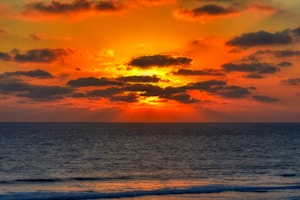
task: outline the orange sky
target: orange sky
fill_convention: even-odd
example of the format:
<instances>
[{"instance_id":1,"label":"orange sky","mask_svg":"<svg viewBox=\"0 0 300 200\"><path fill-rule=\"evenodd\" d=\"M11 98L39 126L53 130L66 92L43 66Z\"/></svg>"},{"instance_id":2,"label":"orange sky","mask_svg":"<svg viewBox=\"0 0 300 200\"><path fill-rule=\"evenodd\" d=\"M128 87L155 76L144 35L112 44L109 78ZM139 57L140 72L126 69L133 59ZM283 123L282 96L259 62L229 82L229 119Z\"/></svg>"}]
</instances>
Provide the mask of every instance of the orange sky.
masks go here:
<instances>
[{"instance_id":1,"label":"orange sky","mask_svg":"<svg viewBox=\"0 0 300 200\"><path fill-rule=\"evenodd\" d=\"M285 121L295 122L300 120L300 31L299 16L300 2L295 0L117 0L2 0L0 6L0 121L49 121L172 122Z\"/></svg>"}]
</instances>

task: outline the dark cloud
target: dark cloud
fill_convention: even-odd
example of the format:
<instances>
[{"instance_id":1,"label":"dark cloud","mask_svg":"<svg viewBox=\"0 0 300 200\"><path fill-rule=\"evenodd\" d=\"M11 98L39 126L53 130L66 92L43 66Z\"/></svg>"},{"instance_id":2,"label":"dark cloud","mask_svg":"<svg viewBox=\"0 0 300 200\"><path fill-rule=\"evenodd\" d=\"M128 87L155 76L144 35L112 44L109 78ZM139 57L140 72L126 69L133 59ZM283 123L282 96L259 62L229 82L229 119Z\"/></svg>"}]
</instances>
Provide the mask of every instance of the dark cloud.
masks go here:
<instances>
[{"instance_id":1,"label":"dark cloud","mask_svg":"<svg viewBox=\"0 0 300 200\"><path fill-rule=\"evenodd\" d=\"M14 94L19 97L25 97L30 98L37 101L50 101L64 98L64 96L72 93L73 89L72 88L57 86L49 86L37 85L29 84L18 80L7 78L9 79L0 79L0 92L3 93L10 93Z\"/></svg>"},{"instance_id":2,"label":"dark cloud","mask_svg":"<svg viewBox=\"0 0 300 200\"><path fill-rule=\"evenodd\" d=\"M116 95L109 98L112 101L126 102L129 103L137 102L138 100L138 95L134 93L129 93L131 94L121 95Z\"/></svg>"},{"instance_id":3,"label":"dark cloud","mask_svg":"<svg viewBox=\"0 0 300 200\"><path fill-rule=\"evenodd\" d=\"M293 65L293 63L284 61L277 64L277 65L281 67L288 67Z\"/></svg>"},{"instance_id":4,"label":"dark cloud","mask_svg":"<svg viewBox=\"0 0 300 200\"><path fill-rule=\"evenodd\" d=\"M204 5L200 7L188 9L180 9L175 11L175 15L178 17L186 19L203 19L208 16L222 16L231 14L236 12L235 10L231 8L227 8L219 5L211 4L207 4L209 5Z\"/></svg>"},{"instance_id":5,"label":"dark cloud","mask_svg":"<svg viewBox=\"0 0 300 200\"><path fill-rule=\"evenodd\" d=\"M124 82L159 82L161 79L155 76L124 76L116 78L116 80Z\"/></svg>"},{"instance_id":6,"label":"dark cloud","mask_svg":"<svg viewBox=\"0 0 300 200\"><path fill-rule=\"evenodd\" d=\"M12 60L12 56L8 53L0 52L0 60L7 61L8 61Z\"/></svg>"},{"instance_id":7,"label":"dark cloud","mask_svg":"<svg viewBox=\"0 0 300 200\"><path fill-rule=\"evenodd\" d=\"M192 95L190 95L186 93L180 93L182 94L177 94L169 96L168 99L174 100L179 102L187 104L193 103L197 103L200 101L194 98L190 96Z\"/></svg>"},{"instance_id":8,"label":"dark cloud","mask_svg":"<svg viewBox=\"0 0 300 200\"><path fill-rule=\"evenodd\" d=\"M0 91L3 92L8 93L12 92L29 91L32 87L32 85L25 83L15 79L5 78L4 79L0 79Z\"/></svg>"},{"instance_id":9,"label":"dark cloud","mask_svg":"<svg viewBox=\"0 0 300 200\"><path fill-rule=\"evenodd\" d=\"M107 88L89 91L86 96L91 98L95 97L106 98L112 101L134 102L138 100L139 97L158 97L161 99L170 100L174 100L183 103L195 103L200 101L194 98L189 94L188 95L188 90L196 90L211 93L209 94L217 95L228 98L243 98L250 94L249 89L237 86L233 86L227 85L226 81L220 80L208 80L210 81L205 81L193 83L177 87L171 87L171 86L164 88L155 85L139 83L135 84L130 84L118 85L118 87L109 87ZM84 85L96 85L94 84L86 84L84 79L77 79L80 80L84 80ZM110 84L105 84L105 86L112 85ZM82 86L83 82L78 85ZM92 80L94 81L94 77Z\"/></svg>"},{"instance_id":10,"label":"dark cloud","mask_svg":"<svg viewBox=\"0 0 300 200\"><path fill-rule=\"evenodd\" d=\"M101 90L95 90L88 92L88 96L93 97L99 97L108 98L112 101L116 101L133 102L137 101L139 95L140 96L147 97L156 96L162 99L166 99L173 100L183 103L195 103L199 101L195 99L190 96L190 95L185 92L189 88L185 86L181 87L173 87L161 88L161 87L148 84L132 84L134 85L129 85L122 87L114 87L108 88ZM131 92L130 95L127 95L126 92Z\"/></svg>"},{"instance_id":11,"label":"dark cloud","mask_svg":"<svg viewBox=\"0 0 300 200\"><path fill-rule=\"evenodd\" d=\"M180 69L176 72L173 73L176 75L181 75L190 76L188 75L194 76L192 75L197 76L222 76L226 75L219 70L210 69L202 70L183 69Z\"/></svg>"},{"instance_id":12,"label":"dark cloud","mask_svg":"<svg viewBox=\"0 0 300 200\"><path fill-rule=\"evenodd\" d=\"M97 11L116 11L122 9L123 6L120 3L120 1L112 0L107 0L105 1L99 1L95 3L95 7Z\"/></svg>"},{"instance_id":13,"label":"dark cloud","mask_svg":"<svg viewBox=\"0 0 300 200\"><path fill-rule=\"evenodd\" d=\"M150 56L144 56L133 58L128 64L128 65L138 67L145 68L153 66L160 66L160 67L176 65L187 65L191 64L193 60L191 58L179 56L161 55L152 55Z\"/></svg>"},{"instance_id":14,"label":"dark cloud","mask_svg":"<svg viewBox=\"0 0 300 200\"><path fill-rule=\"evenodd\" d=\"M97 86L112 86L114 85L119 86L124 85L124 83L119 81L114 80L103 77L99 79L97 78L91 77L87 77L89 78L79 78L75 80L71 80L66 84L73 87L80 87Z\"/></svg>"},{"instance_id":15,"label":"dark cloud","mask_svg":"<svg viewBox=\"0 0 300 200\"><path fill-rule=\"evenodd\" d=\"M52 62L68 54L67 50L63 49L50 49L44 48L46 49L34 49L30 50L23 54L19 53L18 53L14 56L14 60L17 62Z\"/></svg>"},{"instance_id":16,"label":"dark cloud","mask_svg":"<svg viewBox=\"0 0 300 200\"><path fill-rule=\"evenodd\" d=\"M17 49L13 49L12 51L8 53L0 52L0 59L6 61L25 62L35 62L39 63L53 62L66 55L69 54L69 50L57 48L58 49L51 49L46 48L42 49L31 49L24 53L22 53Z\"/></svg>"},{"instance_id":17,"label":"dark cloud","mask_svg":"<svg viewBox=\"0 0 300 200\"><path fill-rule=\"evenodd\" d=\"M43 101L47 101L51 100L62 99L64 96L69 94L73 92L74 91L70 88L57 86L36 86L34 85L29 88L31 89L25 92L26 93L21 93L17 94L17 96L22 97L26 97L30 98L34 100Z\"/></svg>"},{"instance_id":18,"label":"dark cloud","mask_svg":"<svg viewBox=\"0 0 300 200\"><path fill-rule=\"evenodd\" d=\"M291 85L300 85L300 78L293 78L291 79L283 80L283 84L284 83Z\"/></svg>"},{"instance_id":19,"label":"dark cloud","mask_svg":"<svg viewBox=\"0 0 300 200\"><path fill-rule=\"evenodd\" d=\"M26 13L37 12L51 14L60 14L73 13L77 13L83 11L96 11L100 12L113 11L117 11L121 9L122 7L120 1L114 0L100 0L96 1L88 0L74 0L70 2L62 2L53 0L49 3L41 2L36 2L28 3L26 6Z\"/></svg>"},{"instance_id":20,"label":"dark cloud","mask_svg":"<svg viewBox=\"0 0 300 200\"><path fill-rule=\"evenodd\" d=\"M203 4L201 6L194 8L183 9L179 9L174 12L174 14L176 17L188 20L199 20L203 22L207 21L207 20L219 17L226 17L241 13L248 10L251 11L274 13L280 11L277 7L268 2L262 2L258 0L250 0L246 1L236 0L189 0L191 1L195 1Z\"/></svg>"},{"instance_id":21,"label":"dark cloud","mask_svg":"<svg viewBox=\"0 0 300 200\"><path fill-rule=\"evenodd\" d=\"M86 94L78 92L74 92L76 93L71 93L73 94L69 95L69 97L78 98L85 98L88 96Z\"/></svg>"},{"instance_id":22,"label":"dark cloud","mask_svg":"<svg viewBox=\"0 0 300 200\"><path fill-rule=\"evenodd\" d=\"M51 74L48 72L43 70L37 69L36 70L28 71L20 71L10 72L6 72L2 74L0 74L0 78L2 77L19 76L26 76L36 78L41 78L39 79L46 78L53 78L52 74Z\"/></svg>"},{"instance_id":23,"label":"dark cloud","mask_svg":"<svg viewBox=\"0 0 300 200\"><path fill-rule=\"evenodd\" d=\"M123 88L116 87L113 87L104 89L101 90L97 90L89 91L87 95L90 97L108 97L125 92L121 89Z\"/></svg>"},{"instance_id":24,"label":"dark cloud","mask_svg":"<svg viewBox=\"0 0 300 200\"><path fill-rule=\"evenodd\" d=\"M245 88L237 86L229 86L225 81L219 80L210 80L208 81L198 82L191 85L190 85L188 89L194 89L202 91L205 91L214 94L219 95L223 97L230 98L244 98L251 93L250 92L247 87Z\"/></svg>"},{"instance_id":25,"label":"dark cloud","mask_svg":"<svg viewBox=\"0 0 300 200\"><path fill-rule=\"evenodd\" d=\"M280 68L277 67L267 63L243 63L239 64L227 63L228 64L223 64L222 67L223 68L225 72L248 72L256 74L268 74L275 73L280 71Z\"/></svg>"},{"instance_id":26,"label":"dark cloud","mask_svg":"<svg viewBox=\"0 0 300 200\"><path fill-rule=\"evenodd\" d=\"M190 87L189 86L173 87L169 86L169 87L164 88L161 92L160 96L163 97L170 97L174 94L179 93L183 93L187 91Z\"/></svg>"},{"instance_id":27,"label":"dark cloud","mask_svg":"<svg viewBox=\"0 0 300 200\"><path fill-rule=\"evenodd\" d=\"M258 51L250 55L251 56L257 56L266 54L273 55L273 56L282 58L289 57L300 56L300 51L294 50L280 50L276 51L270 50L262 50Z\"/></svg>"},{"instance_id":28,"label":"dark cloud","mask_svg":"<svg viewBox=\"0 0 300 200\"><path fill-rule=\"evenodd\" d=\"M299 27L295 29L294 28L293 32L295 35L300 36L300 27Z\"/></svg>"},{"instance_id":29,"label":"dark cloud","mask_svg":"<svg viewBox=\"0 0 300 200\"><path fill-rule=\"evenodd\" d=\"M207 81L197 82L190 85L189 87L190 89L194 89L201 90L209 92L213 92L217 86L218 87L223 86L227 84L226 81L220 80L209 80Z\"/></svg>"},{"instance_id":30,"label":"dark cloud","mask_svg":"<svg viewBox=\"0 0 300 200\"><path fill-rule=\"evenodd\" d=\"M252 97L254 98L252 99L256 99L255 100L260 102L269 103L278 102L280 99L267 96L261 95L256 95Z\"/></svg>"},{"instance_id":31,"label":"dark cloud","mask_svg":"<svg viewBox=\"0 0 300 200\"><path fill-rule=\"evenodd\" d=\"M229 98L244 98L250 94L250 91L246 88L241 87L237 86L224 86L217 88L217 94L221 95L222 97Z\"/></svg>"},{"instance_id":32,"label":"dark cloud","mask_svg":"<svg viewBox=\"0 0 300 200\"><path fill-rule=\"evenodd\" d=\"M235 12L235 11L230 8L226 8L222 6L211 4L209 5L204 5L204 6L192 9L191 11L194 16L203 15L203 14L208 15L223 15Z\"/></svg>"},{"instance_id":33,"label":"dark cloud","mask_svg":"<svg viewBox=\"0 0 300 200\"><path fill-rule=\"evenodd\" d=\"M137 92L142 92L141 95L142 96L158 96L162 93L163 89L161 87L148 84L132 84L134 85L130 85L123 88L124 91Z\"/></svg>"},{"instance_id":34,"label":"dark cloud","mask_svg":"<svg viewBox=\"0 0 300 200\"><path fill-rule=\"evenodd\" d=\"M226 42L227 45L234 46L248 47L255 46L266 45L285 44L291 44L293 41L293 35L292 35L290 30L285 30L281 32L272 33L264 31L255 32L242 34L243 35L234 38Z\"/></svg>"},{"instance_id":35,"label":"dark cloud","mask_svg":"<svg viewBox=\"0 0 300 200\"><path fill-rule=\"evenodd\" d=\"M259 50L242 59L242 61L249 62L260 62L258 61L267 57L274 57L275 59L282 58L299 57L300 57L300 51L294 50ZM279 64L278 66L280 66Z\"/></svg>"}]
</instances>

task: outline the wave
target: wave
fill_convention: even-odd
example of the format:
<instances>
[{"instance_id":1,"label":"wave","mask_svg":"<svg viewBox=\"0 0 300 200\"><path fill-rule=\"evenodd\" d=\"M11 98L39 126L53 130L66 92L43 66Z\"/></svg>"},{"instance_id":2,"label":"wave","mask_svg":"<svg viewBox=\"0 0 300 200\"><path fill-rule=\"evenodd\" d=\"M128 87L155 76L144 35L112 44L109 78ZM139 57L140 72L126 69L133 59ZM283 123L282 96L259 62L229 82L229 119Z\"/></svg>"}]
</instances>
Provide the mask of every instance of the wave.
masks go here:
<instances>
[{"instance_id":1,"label":"wave","mask_svg":"<svg viewBox=\"0 0 300 200\"><path fill-rule=\"evenodd\" d=\"M64 182L77 181L81 182L90 181L100 181L119 180L129 180L134 179L134 177L126 176L122 176L118 177L80 177L62 178L48 178L42 179L44 178L30 179L19 179L3 181L0 181L0 184L8 184L25 183L49 183Z\"/></svg>"},{"instance_id":2,"label":"wave","mask_svg":"<svg viewBox=\"0 0 300 200\"><path fill-rule=\"evenodd\" d=\"M154 190L148 190L130 191L122 192L106 193L102 193L94 191L70 192L48 192L44 191L38 192L21 192L2 194L0 196L0 200L67 200L65 199L71 200L98 199L121 198L128 198L145 196L158 195L170 195L193 194L221 193L224 192L269 192L277 190L296 190L300 189L300 183L299 185L277 186L240 186L220 185L216 185L196 186L184 188L166 188Z\"/></svg>"}]
</instances>

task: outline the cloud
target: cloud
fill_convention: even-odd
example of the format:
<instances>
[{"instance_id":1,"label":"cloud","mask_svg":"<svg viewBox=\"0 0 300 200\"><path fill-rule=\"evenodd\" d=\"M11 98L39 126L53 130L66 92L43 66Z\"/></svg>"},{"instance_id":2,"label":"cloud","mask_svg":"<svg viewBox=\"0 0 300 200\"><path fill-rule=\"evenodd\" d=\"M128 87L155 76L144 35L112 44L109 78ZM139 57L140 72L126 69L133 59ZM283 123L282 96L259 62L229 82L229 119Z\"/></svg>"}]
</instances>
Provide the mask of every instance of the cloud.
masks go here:
<instances>
[{"instance_id":1,"label":"cloud","mask_svg":"<svg viewBox=\"0 0 300 200\"><path fill-rule=\"evenodd\" d=\"M185 93L189 88L189 86L185 86L175 87L170 86L168 87L167 87L162 90L161 89L161 94L158 96L163 97L169 98L174 94L181 93Z\"/></svg>"},{"instance_id":2,"label":"cloud","mask_svg":"<svg viewBox=\"0 0 300 200\"><path fill-rule=\"evenodd\" d=\"M256 51L256 52L250 55L250 57L256 57L262 55L271 55L277 57L283 58L290 57L296 57L300 56L300 51L296 50L276 50L278 51L274 50L259 50L261 51Z\"/></svg>"},{"instance_id":3,"label":"cloud","mask_svg":"<svg viewBox=\"0 0 300 200\"><path fill-rule=\"evenodd\" d=\"M265 3L260 1L253 0L249 1L225 0L193 0L196 2L202 3L202 5L195 8L182 9L178 9L174 11L174 16L180 19L191 20L198 20L202 22L205 22L210 19L223 17L234 16L246 11L255 12L261 14L272 14L278 11L279 9L269 3Z\"/></svg>"},{"instance_id":4,"label":"cloud","mask_svg":"<svg viewBox=\"0 0 300 200\"><path fill-rule=\"evenodd\" d=\"M181 56L160 55L152 55L150 56L143 56L134 58L130 61L129 61L128 65L143 68L147 68L152 66L156 66L163 67L175 65L189 65L194 61L190 58Z\"/></svg>"},{"instance_id":5,"label":"cloud","mask_svg":"<svg viewBox=\"0 0 300 200\"><path fill-rule=\"evenodd\" d=\"M131 94L121 95L116 95L109 98L112 101L117 101L130 103L137 102L138 100L138 95L134 93L129 93Z\"/></svg>"},{"instance_id":6,"label":"cloud","mask_svg":"<svg viewBox=\"0 0 300 200\"><path fill-rule=\"evenodd\" d=\"M294 28L293 32L295 35L300 36L300 27L299 27L295 29Z\"/></svg>"},{"instance_id":7,"label":"cloud","mask_svg":"<svg viewBox=\"0 0 300 200\"><path fill-rule=\"evenodd\" d=\"M118 12L126 8L135 6L139 5L146 6L158 6L168 4L175 4L178 2L175 0L132 0L125 3L119 0L74 0L67 2L63 2L55 0L50 1L52 2L46 3L41 1L37 2L33 2L26 4L25 9L25 14L40 13L55 15L76 14L83 12L109 13Z\"/></svg>"},{"instance_id":8,"label":"cloud","mask_svg":"<svg viewBox=\"0 0 300 200\"><path fill-rule=\"evenodd\" d=\"M222 97L229 98L244 98L250 94L250 91L246 88L241 87L237 86L224 86L217 88L217 94L221 95Z\"/></svg>"},{"instance_id":9,"label":"cloud","mask_svg":"<svg viewBox=\"0 0 300 200\"><path fill-rule=\"evenodd\" d=\"M190 96L192 95L190 95L186 93L180 93L182 94L177 94L169 96L168 99L174 100L179 102L187 104L193 103L197 103L200 101L194 98Z\"/></svg>"},{"instance_id":10,"label":"cloud","mask_svg":"<svg viewBox=\"0 0 300 200\"><path fill-rule=\"evenodd\" d=\"M132 84L134 85L129 85L123 88L124 91L137 92L142 92L141 95L142 96L148 96L146 97L153 96L158 96L162 93L163 89L161 87L152 85L150 84Z\"/></svg>"},{"instance_id":11,"label":"cloud","mask_svg":"<svg viewBox=\"0 0 300 200\"><path fill-rule=\"evenodd\" d=\"M200 101L189 94L188 93L189 90L196 90L209 93L213 95L218 95L227 98L243 98L247 97L250 93L249 89L237 86L227 85L226 81L220 80L210 80L206 81L198 82L176 87L168 86L170 87L163 88L159 86L149 84L145 84L141 83L124 85L116 87L111 87L89 91L87 93L86 97L91 98L105 98L112 101L135 102L142 97L157 97L161 99L169 100L173 100L182 103L188 104L192 103L196 103Z\"/></svg>"},{"instance_id":12,"label":"cloud","mask_svg":"<svg viewBox=\"0 0 300 200\"><path fill-rule=\"evenodd\" d=\"M218 80L207 80L209 81L198 82L191 85L190 85L188 89L194 89L202 91L205 91L214 94L219 95L226 98L244 98L251 93L250 92L248 89L249 88L245 88L238 86L234 86L227 85L226 81Z\"/></svg>"},{"instance_id":13,"label":"cloud","mask_svg":"<svg viewBox=\"0 0 300 200\"><path fill-rule=\"evenodd\" d=\"M87 96L92 97L109 97L114 95L119 94L123 92L121 88L117 87L112 87L104 89L100 90L96 90L90 91L87 93Z\"/></svg>"},{"instance_id":14,"label":"cloud","mask_svg":"<svg viewBox=\"0 0 300 200\"><path fill-rule=\"evenodd\" d=\"M44 48L46 49L34 49L30 50L23 54L21 53L17 53L14 58L15 61L18 62L52 62L68 54L68 51L64 49L50 49Z\"/></svg>"},{"instance_id":15,"label":"cloud","mask_svg":"<svg viewBox=\"0 0 300 200\"><path fill-rule=\"evenodd\" d=\"M267 96L261 95L256 95L252 97L254 98L252 99L256 99L255 100L260 102L269 103L278 102L280 99Z\"/></svg>"},{"instance_id":16,"label":"cloud","mask_svg":"<svg viewBox=\"0 0 300 200\"><path fill-rule=\"evenodd\" d=\"M211 4L207 4L209 5L204 5L200 7L189 9L179 9L174 12L175 17L180 18L178 19L195 20L206 21L208 18L220 16L227 16L233 14L234 14L237 12L236 10L232 8L227 8L219 5Z\"/></svg>"},{"instance_id":17,"label":"cloud","mask_svg":"<svg viewBox=\"0 0 300 200\"><path fill-rule=\"evenodd\" d=\"M242 61L251 62L258 62L263 59L269 58L274 59L293 58L295 58L300 57L300 51L296 50L271 50L267 49L269 50L260 50L253 53L242 59ZM286 67L282 65L290 66L292 66L287 63L293 64L291 62L283 61L283 62L276 64L281 67Z\"/></svg>"},{"instance_id":18,"label":"cloud","mask_svg":"<svg viewBox=\"0 0 300 200\"><path fill-rule=\"evenodd\" d=\"M209 92L214 92L216 88L218 88L227 84L226 81L220 80L209 80L205 81L199 82L194 83L189 86L190 89L194 89L201 90Z\"/></svg>"},{"instance_id":19,"label":"cloud","mask_svg":"<svg viewBox=\"0 0 300 200\"><path fill-rule=\"evenodd\" d=\"M223 68L225 72L249 72L253 74L270 74L275 73L280 71L280 68L277 67L267 63L243 63L239 64L227 63L228 64L223 64L222 67Z\"/></svg>"},{"instance_id":20,"label":"cloud","mask_svg":"<svg viewBox=\"0 0 300 200\"><path fill-rule=\"evenodd\" d=\"M161 79L155 76L124 76L116 78L116 80L123 82L159 82Z\"/></svg>"},{"instance_id":21,"label":"cloud","mask_svg":"<svg viewBox=\"0 0 300 200\"><path fill-rule=\"evenodd\" d=\"M58 86L38 86L32 85L29 90L24 93L21 93L16 96L22 97L26 97L30 98L34 100L43 101L47 101L52 100L61 99L66 95L70 94L74 91L70 88Z\"/></svg>"},{"instance_id":22,"label":"cloud","mask_svg":"<svg viewBox=\"0 0 300 200\"><path fill-rule=\"evenodd\" d=\"M255 46L270 45L278 45L291 44L295 42L296 42L296 38L300 36L299 31L300 33L300 27L293 30L294 29L288 29L281 31L273 33L268 32L266 31L262 31L247 33L245 33L230 40L225 43L230 46L249 47Z\"/></svg>"},{"instance_id":23,"label":"cloud","mask_svg":"<svg viewBox=\"0 0 300 200\"><path fill-rule=\"evenodd\" d=\"M30 77L43 79L46 78L53 78L52 74L51 74L48 72L43 70L37 69L36 70L28 71L20 71L10 72L6 72L2 74L0 74L0 78L3 77L20 76L26 76Z\"/></svg>"},{"instance_id":24,"label":"cloud","mask_svg":"<svg viewBox=\"0 0 300 200\"><path fill-rule=\"evenodd\" d=\"M283 80L283 84L284 83L291 85L300 85L300 78L290 78L292 79Z\"/></svg>"},{"instance_id":25,"label":"cloud","mask_svg":"<svg viewBox=\"0 0 300 200\"><path fill-rule=\"evenodd\" d=\"M0 79L0 92L6 94L6 93L10 93L14 94L19 97L25 97L38 101L50 101L64 98L64 96L72 93L73 89L72 88L57 86L53 86L35 85L26 83L18 80L7 78L5 79Z\"/></svg>"},{"instance_id":26,"label":"cloud","mask_svg":"<svg viewBox=\"0 0 300 200\"><path fill-rule=\"evenodd\" d=\"M72 87L80 87L97 86L112 86L114 85L119 86L124 85L124 83L119 81L114 80L103 77L99 79L100 78L89 77L87 78L79 78L75 80L71 80L66 84Z\"/></svg>"},{"instance_id":27,"label":"cloud","mask_svg":"<svg viewBox=\"0 0 300 200\"><path fill-rule=\"evenodd\" d=\"M247 47L265 45L285 44L289 44L293 42L293 37L291 36L289 31L285 31L273 33L271 33L264 31L260 31L258 32L246 33L232 39L225 43L230 46L236 46Z\"/></svg>"},{"instance_id":28,"label":"cloud","mask_svg":"<svg viewBox=\"0 0 300 200\"><path fill-rule=\"evenodd\" d=\"M281 67L288 67L293 65L293 63L284 61L277 64L277 65Z\"/></svg>"},{"instance_id":29,"label":"cloud","mask_svg":"<svg viewBox=\"0 0 300 200\"><path fill-rule=\"evenodd\" d=\"M116 12L122 9L123 9L123 5L117 0L100 0L96 1L88 0L74 0L70 2L62 2L54 0L53 0L49 3L46 3L41 1L39 2L33 2L26 4L25 13L26 14L43 13L45 14L56 15L77 14L81 12L87 12L91 11L98 12Z\"/></svg>"},{"instance_id":30,"label":"cloud","mask_svg":"<svg viewBox=\"0 0 300 200\"><path fill-rule=\"evenodd\" d=\"M200 70L184 69L180 69L177 71L173 73L176 75L193 76L224 76L225 74L219 70L210 69Z\"/></svg>"},{"instance_id":31,"label":"cloud","mask_svg":"<svg viewBox=\"0 0 300 200\"><path fill-rule=\"evenodd\" d=\"M11 55L8 53L0 52L0 60L7 61L9 61L13 59Z\"/></svg>"},{"instance_id":32,"label":"cloud","mask_svg":"<svg viewBox=\"0 0 300 200\"><path fill-rule=\"evenodd\" d=\"M131 84L133 85L129 85L121 87L114 87L108 88L101 90L95 90L88 92L88 96L93 97L101 97L110 99L112 101L137 102L139 96L145 97L149 97L156 96L162 99L166 99L173 100L183 103L187 103L186 104L199 102L199 100L197 100L186 93L186 91L188 87L185 86L181 87L173 87L161 88L161 87L148 84ZM125 94L129 92L131 93L129 94Z\"/></svg>"},{"instance_id":33,"label":"cloud","mask_svg":"<svg viewBox=\"0 0 300 200\"><path fill-rule=\"evenodd\" d=\"M45 48L43 49L33 49L29 50L24 53L20 52L20 50L16 49L14 49L10 52L8 53L0 52L0 59L5 61L9 61L22 62L20 63L27 62L32 62L41 63L52 62L57 60L70 53L70 51L66 49L56 48L58 49L51 49Z\"/></svg>"}]
</instances>

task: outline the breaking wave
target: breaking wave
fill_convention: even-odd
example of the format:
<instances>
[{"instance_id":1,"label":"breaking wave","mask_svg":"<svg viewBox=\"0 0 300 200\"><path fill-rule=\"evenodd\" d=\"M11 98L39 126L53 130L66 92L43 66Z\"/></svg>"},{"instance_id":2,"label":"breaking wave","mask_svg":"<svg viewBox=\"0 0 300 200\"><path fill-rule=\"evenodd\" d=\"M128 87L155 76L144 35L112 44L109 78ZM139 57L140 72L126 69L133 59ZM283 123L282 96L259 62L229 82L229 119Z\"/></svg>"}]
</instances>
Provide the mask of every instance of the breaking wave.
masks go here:
<instances>
[{"instance_id":1,"label":"breaking wave","mask_svg":"<svg viewBox=\"0 0 300 200\"><path fill-rule=\"evenodd\" d=\"M95 191L68 192L49 192L45 191L37 192L23 192L9 193L0 195L0 199L5 200L72 200L97 199L120 198L125 198L146 196L157 195L169 195L192 194L204 194L211 193L234 192L269 192L279 190L296 190L300 189L300 184L295 185L275 186L242 186L220 185L192 186L193 187L179 188L165 188L153 190L149 190L129 191L123 192L103 193Z\"/></svg>"}]
</instances>

